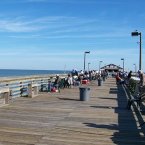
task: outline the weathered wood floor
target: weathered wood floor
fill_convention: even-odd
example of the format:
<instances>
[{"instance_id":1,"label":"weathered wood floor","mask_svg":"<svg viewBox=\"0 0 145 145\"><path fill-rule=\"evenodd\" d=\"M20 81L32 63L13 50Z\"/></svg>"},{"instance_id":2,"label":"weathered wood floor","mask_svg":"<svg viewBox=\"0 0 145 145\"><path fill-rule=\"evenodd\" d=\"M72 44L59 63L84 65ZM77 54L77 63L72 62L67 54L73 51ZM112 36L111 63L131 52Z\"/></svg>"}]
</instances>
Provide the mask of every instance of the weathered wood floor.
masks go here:
<instances>
[{"instance_id":1,"label":"weathered wood floor","mask_svg":"<svg viewBox=\"0 0 145 145\"><path fill-rule=\"evenodd\" d=\"M143 121L144 118L138 115L133 110L126 110L127 97L122 87L120 86L117 87L113 78L108 78L100 88L95 81L89 85L90 89L90 95L91 97L89 101L79 101L79 88L75 87L71 89L67 89L61 90L61 93L41 93L38 97L32 98L17 98L12 104L0 108L0 145L116 145L114 144L121 145L145 145L145 124L142 128L138 127L140 122L137 120Z\"/></svg>"}]
</instances>

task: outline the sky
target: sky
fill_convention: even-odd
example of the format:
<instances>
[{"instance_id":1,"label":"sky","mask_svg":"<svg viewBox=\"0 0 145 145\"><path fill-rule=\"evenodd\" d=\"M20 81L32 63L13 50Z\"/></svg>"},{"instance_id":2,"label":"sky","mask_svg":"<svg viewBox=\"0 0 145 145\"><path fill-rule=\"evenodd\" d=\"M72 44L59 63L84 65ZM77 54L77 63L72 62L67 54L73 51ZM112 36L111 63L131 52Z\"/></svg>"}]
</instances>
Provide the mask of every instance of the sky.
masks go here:
<instances>
[{"instance_id":1,"label":"sky","mask_svg":"<svg viewBox=\"0 0 145 145\"><path fill-rule=\"evenodd\" d=\"M44 70L70 70L75 69L80 70L84 68L84 53L89 50L91 54L86 54L86 69L88 69L88 65L90 62L89 68L96 70L99 68L99 62L102 61L101 66L112 64L123 66L123 62L120 58L124 58L125 70L135 70L135 64L138 70L139 68L139 36L132 37L131 32L137 31L142 33L142 70L145 70L145 52L144 48L145 36L145 13L144 9L145 5L145 0L0 0L0 69L21 69Z\"/></svg>"}]
</instances>

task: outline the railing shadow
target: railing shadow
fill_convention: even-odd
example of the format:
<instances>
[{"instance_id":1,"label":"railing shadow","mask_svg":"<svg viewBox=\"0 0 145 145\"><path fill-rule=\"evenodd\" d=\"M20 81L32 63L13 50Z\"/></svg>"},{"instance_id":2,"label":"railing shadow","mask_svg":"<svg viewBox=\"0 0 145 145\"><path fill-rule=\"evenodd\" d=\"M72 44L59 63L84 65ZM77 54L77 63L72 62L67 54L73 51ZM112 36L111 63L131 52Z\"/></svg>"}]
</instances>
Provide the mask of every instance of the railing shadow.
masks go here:
<instances>
[{"instance_id":1,"label":"railing shadow","mask_svg":"<svg viewBox=\"0 0 145 145\"><path fill-rule=\"evenodd\" d=\"M138 127L136 117L134 116L134 112L131 111L126 109L127 101L128 96L127 95L122 85L118 85L116 89L110 89L110 92L111 94L113 90L113 94L116 93L117 97L118 107L112 107L112 110L113 108L116 114L117 112L118 116L118 124L97 124L85 122L84 124L87 126L95 128L102 128L110 130L114 130L114 133L112 137L111 138L114 143L118 145L128 145L126 144L134 145L138 144L141 145L145 145L145 128L140 128ZM90 107L99 108L104 108L108 109L112 106L109 107L101 106L92 106ZM140 118L141 120L141 116L138 114L136 114L138 119ZM137 113L136 111L135 113Z\"/></svg>"},{"instance_id":2,"label":"railing shadow","mask_svg":"<svg viewBox=\"0 0 145 145\"><path fill-rule=\"evenodd\" d=\"M133 103L132 104L133 110L138 121L139 125L141 128L140 128L142 132L144 135L145 137L145 122L142 116L145 115L145 107L141 102L141 108L140 106L141 110L137 107L137 104ZM130 99L131 97L129 91L125 85L124 89L125 88L127 93Z\"/></svg>"},{"instance_id":3,"label":"railing shadow","mask_svg":"<svg viewBox=\"0 0 145 145\"><path fill-rule=\"evenodd\" d=\"M118 127L116 124L107 125L103 124L96 125L98 124L90 123L84 123L86 126L96 128L103 128L111 130L115 130L119 128Z\"/></svg>"},{"instance_id":4,"label":"railing shadow","mask_svg":"<svg viewBox=\"0 0 145 145\"><path fill-rule=\"evenodd\" d=\"M117 100L117 98L111 97L97 97L100 99L113 100Z\"/></svg>"},{"instance_id":5,"label":"railing shadow","mask_svg":"<svg viewBox=\"0 0 145 145\"><path fill-rule=\"evenodd\" d=\"M139 128L138 128L136 119L133 112L126 109L126 108L128 97L122 85L118 85L117 87L118 91L117 95L118 103L118 107L123 108L124 108L124 112L123 110L119 110L115 109L115 113L119 114L118 115L118 131L114 133L113 138L112 136L112 141L117 144L119 145L130 144L138 144L142 145L145 144L145 142L144 138L140 135L141 131Z\"/></svg>"},{"instance_id":6,"label":"railing shadow","mask_svg":"<svg viewBox=\"0 0 145 145\"><path fill-rule=\"evenodd\" d=\"M58 97L59 100L63 100L76 101L81 101L79 99L67 98L62 98Z\"/></svg>"},{"instance_id":7,"label":"railing shadow","mask_svg":"<svg viewBox=\"0 0 145 145\"><path fill-rule=\"evenodd\" d=\"M109 93L112 94L117 94L118 90L117 88L110 88L110 89Z\"/></svg>"}]
</instances>

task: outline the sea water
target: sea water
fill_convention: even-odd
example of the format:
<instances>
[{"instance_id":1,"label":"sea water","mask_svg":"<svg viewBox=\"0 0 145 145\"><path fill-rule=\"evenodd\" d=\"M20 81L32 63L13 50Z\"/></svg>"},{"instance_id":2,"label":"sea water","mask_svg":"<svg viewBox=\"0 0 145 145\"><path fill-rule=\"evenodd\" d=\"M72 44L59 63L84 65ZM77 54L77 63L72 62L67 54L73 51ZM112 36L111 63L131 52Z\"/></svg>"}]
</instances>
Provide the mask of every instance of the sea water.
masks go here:
<instances>
[{"instance_id":1,"label":"sea water","mask_svg":"<svg viewBox=\"0 0 145 145\"><path fill-rule=\"evenodd\" d=\"M0 77L10 77L25 76L36 75L40 75L55 74L65 74L70 72L71 71L57 70L26 70L12 69L0 69Z\"/></svg>"}]
</instances>

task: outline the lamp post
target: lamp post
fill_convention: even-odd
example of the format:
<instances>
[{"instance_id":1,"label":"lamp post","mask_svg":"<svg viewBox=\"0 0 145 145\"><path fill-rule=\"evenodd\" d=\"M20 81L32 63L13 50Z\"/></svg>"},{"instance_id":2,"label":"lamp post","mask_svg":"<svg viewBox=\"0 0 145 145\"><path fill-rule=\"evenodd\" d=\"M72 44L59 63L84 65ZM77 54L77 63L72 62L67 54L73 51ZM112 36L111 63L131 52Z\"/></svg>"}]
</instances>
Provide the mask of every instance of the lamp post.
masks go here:
<instances>
[{"instance_id":1,"label":"lamp post","mask_svg":"<svg viewBox=\"0 0 145 145\"><path fill-rule=\"evenodd\" d=\"M136 32L132 32L131 35L134 36L140 36L140 43L139 41L140 47L139 60L139 70L143 69L142 68L142 45L141 47L142 43L141 32L134 31Z\"/></svg>"},{"instance_id":2,"label":"lamp post","mask_svg":"<svg viewBox=\"0 0 145 145\"><path fill-rule=\"evenodd\" d=\"M100 71L101 63L104 61L99 61L99 73Z\"/></svg>"},{"instance_id":3,"label":"lamp post","mask_svg":"<svg viewBox=\"0 0 145 145\"><path fill-rule=\"evenodd\" d=\"M135 74L136 72L137 68L136 70L136 64L132 64L135 66Z\"/></svg>"},{"instance_id":4,"label":"lamp post","mask_svg":"<svg viewBox=\"0 0 145 145\"><path fill-rule=\"evenodd\" d=\"M124 58L121 58L121 59L123 62L123 73L124 71Z\"/></svg>"},{"instance_id":5,"label":"lamp post","mask_svg":"<svg viewBox=\"0 0 145 145\"><path fill-rule=\"evenodd\" d=\"M89 67L91 63L89 61L88 66L88 73L90 69L90 67Z\"/></svg>"},{"instance_id":6,"label":"lamp post","mask_svg":"<svg viewBox=\"0 0 145 145\"><path fill-rule=\"evenodd\" d=\"M91 52L89 51L85 51L84 54L84 73L85 71L85 64L86 62L85 63L86 59L86 54L89 54Z\"/></svg>"}]
</instances>

